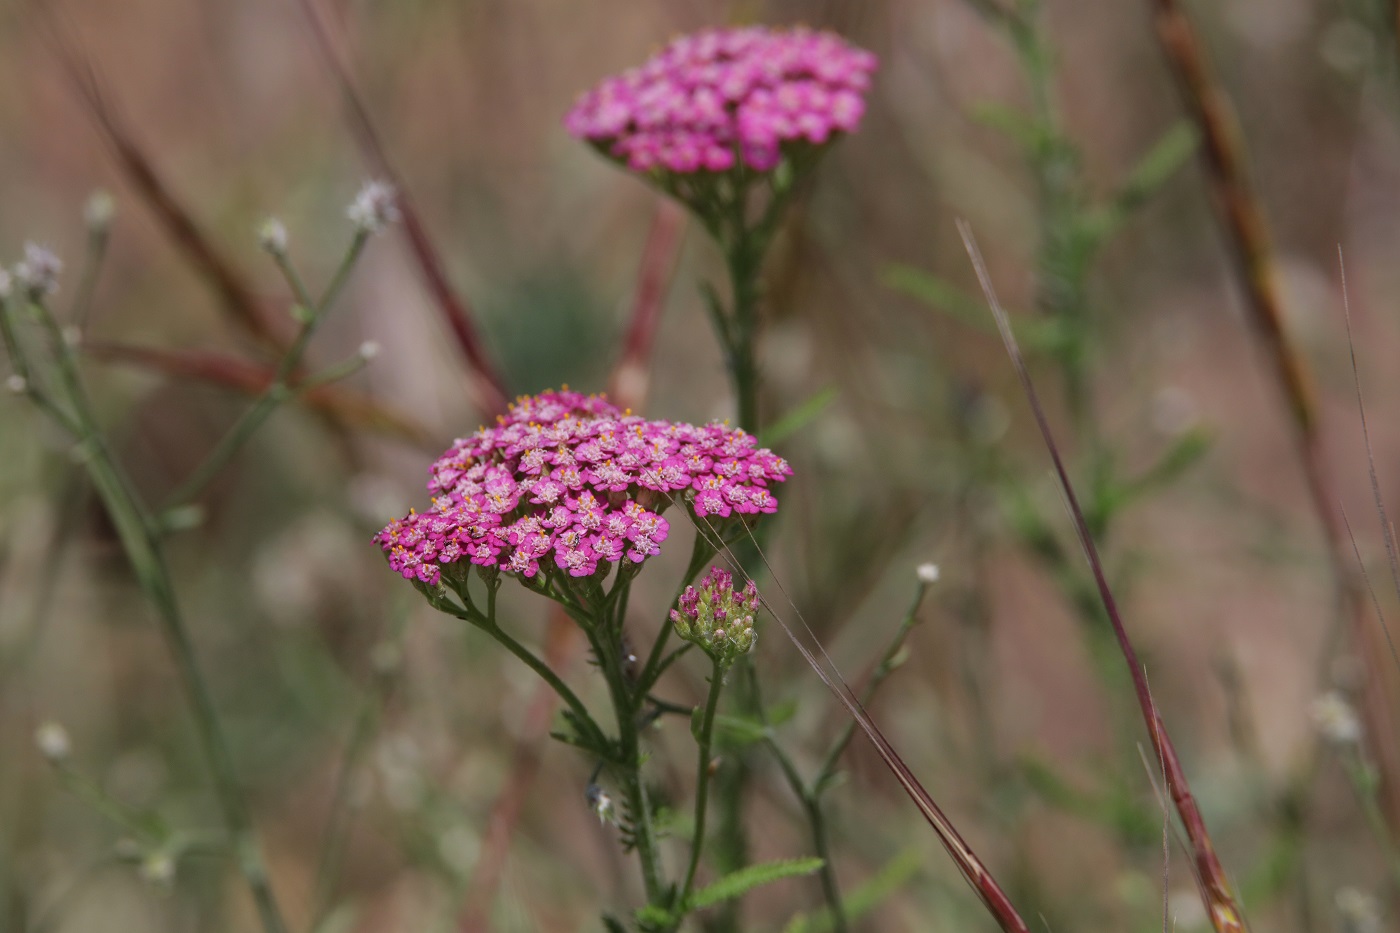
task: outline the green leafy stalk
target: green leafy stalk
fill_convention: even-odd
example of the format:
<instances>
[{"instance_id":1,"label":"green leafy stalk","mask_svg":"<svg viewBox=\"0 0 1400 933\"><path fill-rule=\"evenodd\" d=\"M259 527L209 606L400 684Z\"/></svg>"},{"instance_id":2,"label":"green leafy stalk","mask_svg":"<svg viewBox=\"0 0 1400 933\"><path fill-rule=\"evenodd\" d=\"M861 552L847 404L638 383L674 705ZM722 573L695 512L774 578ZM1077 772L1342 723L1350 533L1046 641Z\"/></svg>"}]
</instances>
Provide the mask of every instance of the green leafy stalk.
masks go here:
<instances>
[{"instance_id":1,"label":"green leafy stalk","mask_svg":"<svg viewBox=\"0 0 1400 933\"><path fill-rule=\"evenodd\" d=\"M211 771L235 859L251 890L265 933L285 933L287 929L270 884L261 850L255 835L251 813L205 678L198 664L185 620L181 614L154 520L119 467L93 417L91 404L78 376L72 350L47 307L37 299L29 304L50 336L52 352L67 409L59 423L72 428L89 475L114 524L138 582L155 607L163 636L172 655L183 690L188 697L204 757ZM13 323L6 320L6 342L17 372L25 375L34 372L21 345L12 339Z\"/></svg>"}]
</instances>

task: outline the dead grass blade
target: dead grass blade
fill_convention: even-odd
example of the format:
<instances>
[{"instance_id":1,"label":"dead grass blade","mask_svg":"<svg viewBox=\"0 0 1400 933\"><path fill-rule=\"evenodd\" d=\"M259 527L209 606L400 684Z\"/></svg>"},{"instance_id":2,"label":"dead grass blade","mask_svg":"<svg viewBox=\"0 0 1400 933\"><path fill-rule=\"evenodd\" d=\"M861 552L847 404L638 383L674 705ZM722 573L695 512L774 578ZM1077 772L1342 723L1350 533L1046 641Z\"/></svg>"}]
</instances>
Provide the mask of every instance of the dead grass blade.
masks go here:
<instances>
[{"instance_id":1,"label":"dead grass blade","mask_svg":"<svg viewBox=\"0 0 1400 933\"><path fill-rule=\"evenodd\" d=\"M1078 538L1083 549L1101 599L1133 681L1135 692L1155 751L1163 769L1168 791L1188 837L1196 871L1202 880L1208 914L1217 933L1244 933L1244 919L1214 848L1165 724L1153 699L1135 649L1127 633L1092 536L1004 308L999 304L980 252L968 224L960 219L957 226L1051 459Z\"/></svg>"},{"instance_id":2,"label":"dead grass blade","mask_svg":"<svg viewBox=\"0 0 1400 933\"><path fill-rule=\"evenodd\" d=\"M1383 649L1367 616L1364 591L1346 548L1346 537L1337 508L1339 500L1326 463L1319 426L1317 405L1307 362L1287 331L1281 290L1275 270L1268 226L1251 182L1244 144L1227 96L1213 74L1194 25L1176 0L1153 0L1158 38L1202 137L1206 173L1215 208L1244 285L1250 317L1273 366L1277 382L1291 414L1299 458L1311 501L1324 533L1329 561L1340 594L1342 624L1350 624L1357 655L1365 672L1363 714L1383 786L1384 811L1392 833L1400 829L1400 746L1391 727L1391 702L1384 670L1379 665Z\"/></svg>"}]
</instances>

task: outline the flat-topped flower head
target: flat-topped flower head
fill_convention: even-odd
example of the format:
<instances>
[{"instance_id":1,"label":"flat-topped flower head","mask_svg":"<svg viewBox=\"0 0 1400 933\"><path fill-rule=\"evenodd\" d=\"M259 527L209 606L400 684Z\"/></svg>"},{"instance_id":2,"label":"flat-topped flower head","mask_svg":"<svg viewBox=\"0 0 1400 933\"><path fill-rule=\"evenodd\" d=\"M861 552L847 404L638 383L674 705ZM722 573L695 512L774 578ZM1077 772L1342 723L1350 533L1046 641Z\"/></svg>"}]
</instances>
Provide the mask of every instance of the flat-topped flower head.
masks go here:
<instances>
[{"instance_id":1,"label":"flat-topped flower head","mask_svg":"<svg viewBox=\"0 0 1400 933\"><path fill-rule=\"evenodd\" d=\"M564 121L569 132L637 171L685 175L725 173L737 167L765 173L777 168L785 155L820 147L857 128L865 109L865 96L877 63L874 55L827 31L749 27L707 30L677 38L641 66L609 78L581 96Z\"/></svg>"},{"instance_id":2,"label":"flat-topped flower head","mask_svg":"<svg viewBox=\"0 0 1400 933\"><path fill-rule=\"evenodd\" d=\"M701 426L642 418L616 408L602 396L564 390L519 398L497 422L455 442L430 468L431 507L392 522L375 537L395 571L422 584L437 586L446 566L475 565L529 579L543 572L577 578L605 574L614 565L640 565L660 551L671 525L661 514L675 502L717 532L726 521L777 510L772 488L793 473L788 463L744 432L717 422Z\"/></svg>"},{"instance_id":3,"label":"flat-topped flower head","mask_svg":"<svg viewBox=\"0 0 1400 933\"><path fill-rule=\"evenodd\" d=\"M760 604L755 584L750 580L739 592L734 589L732 574L722 568L713 567L698 587L688 586L678 602L678 608L671 611L671 621L678 636L697 645L723 667L728 667L740 656L751 650L755 642L755 614Z\"/></svg>"}]
</instances>

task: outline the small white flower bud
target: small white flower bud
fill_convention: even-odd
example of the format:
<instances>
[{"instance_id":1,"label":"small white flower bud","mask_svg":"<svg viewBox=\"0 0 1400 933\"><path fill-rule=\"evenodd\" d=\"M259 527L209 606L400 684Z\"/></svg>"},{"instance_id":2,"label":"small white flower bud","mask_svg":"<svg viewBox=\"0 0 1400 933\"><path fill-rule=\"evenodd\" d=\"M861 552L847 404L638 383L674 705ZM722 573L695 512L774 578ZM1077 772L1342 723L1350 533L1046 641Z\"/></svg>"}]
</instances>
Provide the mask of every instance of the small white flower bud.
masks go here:
<instances>
[{"instance_id":1,"label":"small white flower bud","mask_svg":"<svg viewBox=\"0 0 1400 933\"><path fill-rule=\"evenodd\" d=\"M1355 711L1348 701L1338 691L1330 691L1315 699L1312 708L1312 718L1322 737L1333 744L1341 746L1355 745L1360 741L1362 733L1361 723Z\"/></svg>"},{"instance_id":2,"label":"small white flower bud","mask_svg":"<svg viewBox=\"0 0 1400 933\"><path fill-rule=\"evenodd\" d=\"M17 374L12 374L6 380L5 385L7 390L12 393L17 395L25 393L28 388L28 384L25 378Z\"/></svg>"},{"instance_id":3,"label":"small white flower bud","mask_svg":"<svg viewBox=\"0 0 1400 933\"><path fill-rule=\"evenodd\" d=\"M258 230L259 245L263 250L276 257L284 256L288 246L288 233L281 221L275 218L269 218L262 223Z\"/></svg>"},{"instance_id":4,"label":"small white flower bud","mask_svg":"<svg viewBox=\"0 0 1400 933\"><path fill-rule=\"evenodd\" d=\"M31 242L25 244L23 260L15 266L14 272L15 276L33 299L39 299L55 293L58 287L58 277L63 268L63 263L52 251Z\"/></svg>"},{"instance_id":5,"label":"small white flower bud","mask_svg":"<svg viewBox=\"0 0 1400 933\"><path fill-rule=\"evenodd\" d=\"M363 360L368 361L377 357L380 351L380 346L376 341L368 340L361 344L358 350L358 354Z\"/></svg>"},{"instance_id":6,"label":"small white flower bud","mask_svg":"<svg viewBox=\"0 0 1400 933\"><path fill-rule=\"evenodd\" d=\"M928 585L936 583L940 578L940 569L938 565L930 562L926 562L918 566L916 572L918 580L923 584Z\"/></svg>"},{"instance_id":7,"label":"small white flower bud","mask_svg":"<svg viewBox=\"0 0 1400 933\"><path fill-rule=\"evenodd\" d=\"M84 209L84 221L90 233L96 236L100 236L106 234L110 227L115 216L116 207L114 199L106 191L98 190L89 197Z\"/></svg>"},{"instance_id":8,"label":"small white flower bud","mask_svg":"<svg viewBox=\"0 0 1400 933\"><path fill-rule=\"evenodd\" d=\"M35 742L41 754L49 761L56 764L62 762L68 758L71 752L71 741L67 730L59 723L52 721L48 721L41 724L35 731Z\"/></svg>"},{"instance_id":9,"label":"small white flower bud","mask_svg":"<svg viewBox=\"0 0 1400 933\"><path fill-rule=\"evenodd\" d=\"M165 886L172 883L175 876L176 866L173 858L168 852L158 851L149 854L143 859L139 871L141 877L149 883Z\"/></svg>"},{"instance_id":10,"label":"small white flower bud","mask_svg":"<svg viewBox=\"0 0 1400 933\"><path fill-rule=\"evenodd\" d=\"M367 234L377 233L389 224L398 221L401 215L396 203L397 193L391 185L381 181L371 181L364 184L347 210L347 216L358 231Z\"/></svg>"}]
</instances>

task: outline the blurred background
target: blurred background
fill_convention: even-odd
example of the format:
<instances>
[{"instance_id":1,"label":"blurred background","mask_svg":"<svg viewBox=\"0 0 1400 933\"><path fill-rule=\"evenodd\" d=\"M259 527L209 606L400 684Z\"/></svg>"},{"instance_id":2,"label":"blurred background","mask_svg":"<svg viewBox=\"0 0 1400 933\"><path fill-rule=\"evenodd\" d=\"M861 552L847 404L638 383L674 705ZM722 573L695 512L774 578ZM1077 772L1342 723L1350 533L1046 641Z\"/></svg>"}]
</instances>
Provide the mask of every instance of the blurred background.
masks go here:
<instances>
[{"instance_id":1,"label":"blurred background","mask_svg":"<svg viewBox=\"0 0 1400 933\"><path fill-rule=\"evenodd\" d=\"M320 2L386 152L513 394L561 385L600 391L617 359L661 196L566 135L560 120L580 90L648 56L674 34L729 21L835 28L882 61L861 132L837 144L811 180L770 261L762 343L765 414L775 420L825 391L830 403L780 446L795 468L771 539L778 577L853 682L894 634L925 561L940 565L907 651L871 711L1022 910L1052 930L1161 929L1161 820L1120 660L1105 653L1101 622L1083 600L1084 569L1014 375L979 303L953 220L971 222L1005 303L1026 321L1031 362L1076 475L1102 512L1101 540L1122 604L1224 862L1259 930L1393 929L1395 879L1347 771L1355 750L1318 747L1312 704L1327 689L1355 696L1365 670L1396 668L1353 651L1339 620L1327 551L1268 357L1255 342L1238 272L1214 215L1190 120L1154 32L1152 4L1050 0L1004 21L968 0ZM204 495L204 523L173 540L171 569L255 807L275 886L298 930L325 913L317 878L332 813L352 814L327 930L456 930L489 865L500 872L485 914L499 931L598 930L598 912L636 903L636 868L584 801L591 764L529 723L536 682L492 642L433 612L388 571L369 536L425 497L426 465L480 422L469 377L399 228L375 238L310 353L324 366L375 340L381 353L341 387L398 419L332 419L298 404L281 410ZM133 176L68 66L85 60L106 113L278 330L291 300L254 233L264 216L281 218L304 276L325 283L351 234L343 209L370 174L335 80L294 0L67 0L0 7L0 255L11 264L32 239L66 260L60 305L75 292L88 194L105 188L118 208L88 331L84 372L122 460L152 502L179 484L248 402L207 378L210 360L274 361L229 312L233 302ZM257 923L238 875L198 843L220 824L182 694L150 610L68 445L21 397L0 398L0 931L253 930ZM1235 109L1273 241L1289 328L1315 373L1324 451L1382 608L1397 619L1354 396L1337 253L1344 247L1355 350L1382 493L1397 501L1400 262L1400 85L1393 8L1379 0L1220 0L1188 8ZM838 874L850 890L875 878L867 930L992 929L992 923L863 739L831 801ZM697 285L723 281L719 255L691 224L665 291L646 414L695 421L730 415L733 400ZM762 634L758 664L771 700L796 704L779 735L800 762L813 766L844 716L774 627ZM72 736L68 767L108 798L186 835L166 850L143 848L48 765L32 738L50 720ZM796 803L768 764L750 808L762 857L807 853ZM746 929L776 931L821 898L807 878L774 885L748 898ZM681 545L640 578L629 624L652 633L683 562ZM539 765L505 849L485 843L493 809L531 747ZM658 781L687 800L692 742L683 722L657 732ZM1175 846L1166 883L1176 930L1207 929L1185 856ZM522 639L543 640L547 608L521 594L508 607ZM679 703L703 696L705 670L681 666L662 686ZM593 698L601 684L580 658L568 676ZM205 361L189 372L139 347Z\"/></svg>"}]
</instances>

